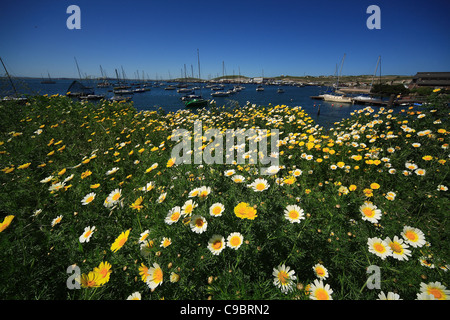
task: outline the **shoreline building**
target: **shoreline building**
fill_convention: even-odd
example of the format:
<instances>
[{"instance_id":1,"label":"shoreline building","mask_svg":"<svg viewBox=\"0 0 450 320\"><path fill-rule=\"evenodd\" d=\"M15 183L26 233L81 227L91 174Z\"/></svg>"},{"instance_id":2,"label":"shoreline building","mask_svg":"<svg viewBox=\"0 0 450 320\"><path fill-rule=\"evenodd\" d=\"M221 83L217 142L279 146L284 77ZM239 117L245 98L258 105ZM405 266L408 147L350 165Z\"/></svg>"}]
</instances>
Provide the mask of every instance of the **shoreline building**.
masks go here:
<instances>
[{"instance_id":1,"label":"shoreline building","mask_svg":"<svg viewBox=\"0 0 450 320\"><path fill-rule=\"evenodd\" d=\"M450 72L417 72L410 83L408 87L411 89L421 87L428 87L439 88L450 89Z\"/></svg>"}]
</instances>

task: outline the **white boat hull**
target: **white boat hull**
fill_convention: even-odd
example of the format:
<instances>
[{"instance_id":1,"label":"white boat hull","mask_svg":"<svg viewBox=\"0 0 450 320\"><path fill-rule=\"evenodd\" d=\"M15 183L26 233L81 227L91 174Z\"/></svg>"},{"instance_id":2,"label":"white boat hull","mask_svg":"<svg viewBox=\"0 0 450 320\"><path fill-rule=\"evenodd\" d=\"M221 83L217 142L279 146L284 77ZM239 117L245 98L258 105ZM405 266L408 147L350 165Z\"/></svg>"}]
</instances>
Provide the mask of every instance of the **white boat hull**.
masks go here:
<instances>
[{"instance_id":1,"label":"white boat hull","mask_svg":"<svg viewBox=\"0 0 450 320\"><path fill-rule=\"evenodd\" d=\"M329 94L325 94L323 95L323 99L324 101L337 102L348 103L352 103L352 99L353 98L349 97L342 96Z\"/></svg>"}]
</instances>

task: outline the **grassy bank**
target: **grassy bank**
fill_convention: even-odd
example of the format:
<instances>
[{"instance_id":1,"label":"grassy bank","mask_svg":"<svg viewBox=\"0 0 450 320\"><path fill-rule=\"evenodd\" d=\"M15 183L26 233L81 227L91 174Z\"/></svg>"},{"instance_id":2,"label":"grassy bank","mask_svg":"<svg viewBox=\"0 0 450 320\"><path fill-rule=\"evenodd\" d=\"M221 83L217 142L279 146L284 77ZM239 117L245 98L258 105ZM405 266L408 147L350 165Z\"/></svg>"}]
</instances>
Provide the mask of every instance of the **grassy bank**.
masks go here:
<instances>
[{"instance_id":1,"label":"grassy bank","mask_svg":"<svg viewBox=\"0 0 450 320\"><path fill-rule=\"evenodd\" d=\"M300 107L274 106L257 108L250 105L234 110L215 108L198 112L182 111L176 113L138 112L129 104L101 102L97 105L75 102L65 97L34 97L25 106L7 102L0 105L0 223L0 273L5 280L0 283L0 296L9 299L125 299L137 291L143 299L303 299L329 297L336 299L377 299L381 293L394 292L402 299L415 299L428 287L433 296L448 297L449 277L449 172L448 111L434 105L422 111L364 108L325 133ZM172 140L172 129L193 130L195 120L202 120L203 129L262 128L279 129L279 171L270 176L259 176L260 164L187 164L173 165L170 154L177 142ZM379 286L369 278L370 265L379 267ZM82 274L78 282L70 277L75 274L69 266L77 266ZM203 148L216 143L194 135L191 140L202 141ZM251 185L264 179L262 186Z\"/></svg>"}]
</instances>

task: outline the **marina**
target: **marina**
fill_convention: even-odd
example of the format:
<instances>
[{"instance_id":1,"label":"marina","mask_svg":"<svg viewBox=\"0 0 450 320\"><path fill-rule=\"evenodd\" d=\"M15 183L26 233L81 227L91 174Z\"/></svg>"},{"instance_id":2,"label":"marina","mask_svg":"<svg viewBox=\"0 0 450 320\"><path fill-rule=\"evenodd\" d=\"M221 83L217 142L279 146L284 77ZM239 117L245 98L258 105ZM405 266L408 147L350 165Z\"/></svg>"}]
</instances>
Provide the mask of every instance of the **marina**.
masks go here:
<instances>
[{"instance_id":1,"label":"marina","mask_svg":"<svg viewBox=\"0 0 450 320\"><path fill-rule=\"evenodd\" d=\"M277 105L286 105L291 107L300 106L319 124L325 127L330 127L334 123L350 116L350 113L369 105L377 107L388 106L389 100L376 99L368 101L361 100L350 103L344 103L324 101L321 94L327 90L327 86L313 85L302 85L273 83L264 85L264 91L257 91L259 84L253 83L241 83L210 81L181 83L177 81L128 81L126 86L123 81L120 87L113 79L109 79L110 86L103 86L104 81L92 80L54 79L56 83L49 85L41 83L41 79L17 78L13 82L18 91L25 95L53 95L57 94L70 96L74 99L83 99L90 102L96 103L104 99L114 101L125 101L132 102L134 107L138 110L157 110L161 109L167 112L174 112L188 108L198 108L207 107L207 103L197 99L201 98L209 102L213 101L217 106L230 108L237 106L244 106L248 103L262 106ZM178 92L180 85L191 93ZM7 79L3 78L1 82L4 86L8 86ZM400 106L397 100L392 106ZM137 87L146 89L136 92ZM413 103L420 102L415 100L407 101ZM281 88L284 93L279 93ZM185 104L192 99L191 103Z\"/></svg>"}]
</instances>

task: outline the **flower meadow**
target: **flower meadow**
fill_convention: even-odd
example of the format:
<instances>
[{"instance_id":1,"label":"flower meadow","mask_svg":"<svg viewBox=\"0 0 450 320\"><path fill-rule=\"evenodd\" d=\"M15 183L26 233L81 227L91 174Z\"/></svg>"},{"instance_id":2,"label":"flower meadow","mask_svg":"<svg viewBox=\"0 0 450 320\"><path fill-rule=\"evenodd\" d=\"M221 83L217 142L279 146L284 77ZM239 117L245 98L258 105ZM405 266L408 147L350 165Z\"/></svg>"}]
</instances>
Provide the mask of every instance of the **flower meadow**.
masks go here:
<instances>
[{"instance_id":1,"label":"flower meadow","mask_svg":"<svg viewBox=\"0 0 450 320\"><path fill-rule=\"evenodd\" d=\"M0 262L0 297L7 299L151 299L155 300L278 299L303 300L450 299L449 200L449 142L448 107L434 104L421 108L363 108L327 130L318 126L302 108L282 105L259 107L250 104L236 108L212 107L167 113L162 110L137 112L132 104L101 101L95 105L56 95L32 97L25 105L9 102L0 105ZM260 175L261 164L235 161L231 164L177 164L171 152L177 142L172 139L173 129L192 130L196 120L201 120L203 129L263 129L279 131L278 151L270 155L279 159L279 166L269 168L267 175ZM221 148L219 143L202 135L192 135L190 142L201 141L200 152L208 147ZM370 266L378 266L378 285L368 270ZM247 140L259 139L257 133Z\"/></svg>"}]
</instances>

